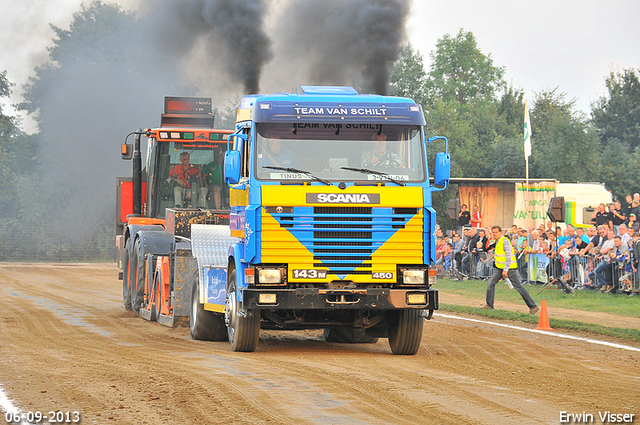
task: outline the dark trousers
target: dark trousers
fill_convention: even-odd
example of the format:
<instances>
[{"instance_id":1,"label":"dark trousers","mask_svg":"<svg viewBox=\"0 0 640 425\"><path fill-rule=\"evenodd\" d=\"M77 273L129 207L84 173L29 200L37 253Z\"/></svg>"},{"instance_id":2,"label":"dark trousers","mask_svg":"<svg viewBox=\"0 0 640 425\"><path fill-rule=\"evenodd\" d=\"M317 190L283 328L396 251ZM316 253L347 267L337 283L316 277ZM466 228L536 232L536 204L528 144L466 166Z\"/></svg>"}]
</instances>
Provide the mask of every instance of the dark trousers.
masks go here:
<instances>
[{"instance_id":1,"label":"dark trousers","mask_svg":"<svg viewBox=\"0 0 640 425\"><path fill-rule=\"evenodd\" d=\"M535 308L537 305L528 292L521 284L519 274L517 269L508 269L508 277L514 288L521 296L529 308ZM495 286L502 278L503 269L495 268L487 283L486 300L486 304L491 307L494 307Z\"/></svg>"}]
</instances>

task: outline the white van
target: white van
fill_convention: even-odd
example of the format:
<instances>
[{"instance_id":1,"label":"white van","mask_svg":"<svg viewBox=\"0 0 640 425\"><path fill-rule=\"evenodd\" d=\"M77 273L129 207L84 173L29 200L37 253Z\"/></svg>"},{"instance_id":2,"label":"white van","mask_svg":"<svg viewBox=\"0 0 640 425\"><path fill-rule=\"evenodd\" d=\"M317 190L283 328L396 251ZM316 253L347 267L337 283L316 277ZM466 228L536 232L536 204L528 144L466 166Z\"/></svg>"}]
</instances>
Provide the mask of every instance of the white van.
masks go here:
<instances>
[{"instance_id":1,"label":"white van","mask_svg":"<svg viewBox=\"0 0 640 425\"><path fill-rule=\"evenodd\" d=\"M591 226L591 216L596 211L599 204L603 203L608 207L612 202L612 196L602 183L557 183L555 193L555 197L564 197L565 203L565 224L571 224L575 227L581 227L586 228Z\"/></svg>"}]
</instances>

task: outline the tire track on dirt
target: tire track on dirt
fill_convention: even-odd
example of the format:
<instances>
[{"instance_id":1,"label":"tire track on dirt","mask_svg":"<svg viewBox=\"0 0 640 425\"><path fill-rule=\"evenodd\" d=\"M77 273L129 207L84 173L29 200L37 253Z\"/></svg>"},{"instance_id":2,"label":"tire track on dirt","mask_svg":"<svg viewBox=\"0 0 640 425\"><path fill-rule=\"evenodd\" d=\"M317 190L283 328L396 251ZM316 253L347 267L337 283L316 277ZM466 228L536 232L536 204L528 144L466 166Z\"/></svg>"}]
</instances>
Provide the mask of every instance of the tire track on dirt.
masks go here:
<instances>
[{"instance_id":1,"label":"tire track on dirt","mask_svg":"<svg viewBox=\"0 0 640 425\"><path fill-rule=\"evenodd\" d=\"M318 332L285 332L263 331L256 353L233 353L226 342L191 341L187 327L168 328L146 321L121 308L121 285L114 265L0 265L0 329L4 339L0 345L0 383L23 409L80 410L84 416L83 423L155 424L160 423L401 423L526 423L557 422L559 411L639 410L640 377L628 372L640 368L640 354L621 355L610 347L593 348L579 342L559 341L550 337L437 319L425 323L425 333L417 356L392 356L384 339L376 344L339 344L323 342ZM593 400L592 394L617 394L614 398L600 397ZM102 294L100 303L93 299Z\"/></svg>"}]
</instances>

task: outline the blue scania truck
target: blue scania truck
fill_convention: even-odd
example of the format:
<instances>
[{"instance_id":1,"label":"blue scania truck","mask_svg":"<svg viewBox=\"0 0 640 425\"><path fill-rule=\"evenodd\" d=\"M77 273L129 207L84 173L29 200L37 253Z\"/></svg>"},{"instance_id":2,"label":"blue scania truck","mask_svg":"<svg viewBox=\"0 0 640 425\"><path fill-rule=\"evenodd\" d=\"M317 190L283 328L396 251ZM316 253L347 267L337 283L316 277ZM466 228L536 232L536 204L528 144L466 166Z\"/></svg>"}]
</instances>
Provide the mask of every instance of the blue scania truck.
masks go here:
<instances>
[{"instance_id":1,"label":"blue scania truck","mask_svg":"<svg viewBox=\"0 0 640 425\"><path fill-rule=\"evenodd\" d=\"M449 181L450 163L447 147L433 157L434 171L430 182L426 144L439 137L425 138L422 107L408 98L359 94L351 87L303 86L301 92L245 96L240 103L234 133L225 135L223 208L142 208L158 212L154 218L132 213L117 242L121 249L125 308L134 299L142 317L171 324L179 317L189 317L192 338L229 341L234 351L255 351L261 329L291 330L322 329L328 342L370 343L387 337L393 354L415 354L420 346L424 323L438 307L435 262L435 235L436 213L432 206L432 192L444 189ZM156 146L168 141L157 137L174 135L173 157L193 145L192 141L179 139L184 133L205 134L204 129L191 128L184 118L180 128L164 128L143 131ZM158 161L149 150L147 167ZM147 192L154 192L153 183L146 184ZM220 141L211 144L220 149ZM123 145L123 154L131 149ZM207 149L205 142L198 149Z\"/></svg>"}]
</instances>

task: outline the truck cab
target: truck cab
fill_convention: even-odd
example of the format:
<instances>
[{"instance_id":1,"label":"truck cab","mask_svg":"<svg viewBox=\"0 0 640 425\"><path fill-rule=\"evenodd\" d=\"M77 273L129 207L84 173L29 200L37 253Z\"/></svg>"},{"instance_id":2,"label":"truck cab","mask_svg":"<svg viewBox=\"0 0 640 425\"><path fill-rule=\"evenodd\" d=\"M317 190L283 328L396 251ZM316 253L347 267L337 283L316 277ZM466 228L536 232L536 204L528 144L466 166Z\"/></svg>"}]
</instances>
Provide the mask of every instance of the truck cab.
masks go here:
<instances>
[{"instance_id":1,"label":"truck cab","mask_svg":"<svg viewBox=\"0 0 640 425\"><path fill-rule=\"evenodd\" d=\"M308 87L301 93L245 96L240 105L235 133L231 136L225 160L225 178L230 188L230 235L239 239L230 246L226 282L213 278L204 282L204 292L215 294L227 290L224 309L231 342L236 350L252 351L257 343L256 327L276 329L324 328L328 339L356 342L388 337L393 353L413 355L419 346L424 317L429 317L438 306L437 291L431 287L435 280L435 212L431 205L431 192L443 189L429 184L423 114L420 106L410 99L375 95L360 95L350 87ZM449 172L448 153L440 153L436 159L436 185L446 186ZM204 302L204 308L221 311L223 306Z\"/></svg>"}]
</instances>

